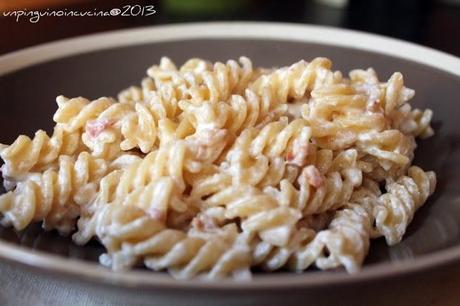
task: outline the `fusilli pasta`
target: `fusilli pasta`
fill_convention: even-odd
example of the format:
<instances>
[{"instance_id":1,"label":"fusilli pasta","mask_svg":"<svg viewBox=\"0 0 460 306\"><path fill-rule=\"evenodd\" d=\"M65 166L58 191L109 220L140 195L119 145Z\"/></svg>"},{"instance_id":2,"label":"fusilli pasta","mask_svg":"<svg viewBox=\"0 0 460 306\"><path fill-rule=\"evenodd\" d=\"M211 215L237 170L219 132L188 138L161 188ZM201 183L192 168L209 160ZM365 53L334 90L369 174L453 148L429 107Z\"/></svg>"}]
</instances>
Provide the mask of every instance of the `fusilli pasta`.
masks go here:
<instances>
[{"instance_id":1,"label":"fusilli pasta","mask_svg":"<svg viewBox=\"0 0 460 306\"><path fill-rule=\"evenodd\" d=\"M91 101L81 97L69 99L63 96L57 96L58 109L53 118L56 124L51 138L40 129L33 138L21 135L10 145L0 145L0 157L5 161L1 169L7 193L0 195L1 223L21 230L33 222L42 222L45 229L56 229L62 234L71 234L75 243L84 244L96 238L107 250L99 259L102 264L115 270L129 269L139 264L156 271L165 270L178 279L198 277L213 279L229 277L247 280L251 275L251 268L257 266L268 271L284 268L301 271L313 265L320 269L344 268L351 273L357 272L363 263L373 238L384 237L390 246L401 240L416 211L435 190L436 175L412 165L417 137L425 138L435 134L430 124L434 112L411 107L409 103L416 93L404 85L403 76L396 71L387 82L380 82L374 69L350 71L348 78L332 68L332 62L325 58L297 62L285 68L254 68L249 58L241 57L239 63L233 60L212 63L195 57L178 68L168 57L150 68L139 86L132 86L119 93L118 100L104 97Z\"/></svg>"},{"instance_id":2,"label":"fusilli pasta","mask_svg":"<svg viewBox=\"0 0 460 306\"><path fill-rule=\"evenodd\" d=\"M107 161L100 159L96 159L86 152L82 152L75 158L65 155L60 155L57 168L50 168L41 173L29 173L27 178L18 183L14 190L0 196L0 210L3 215L2 224L11 224L18 230L25 228L31 221L44 221L44 228L49 229L57 228L61 233L69 233L73 228L73 224L78 216L78 205L84 204L92 200L98 191L98 182L105 174L108 168Z\"/></svg>"},{"instance_id":3,"label":"fusilli pasta","mask_svg":"<svg viewBox=\"0 0 460 306\"><path fill-rule=\"evenodd\" d=\"M19 136L11 145L0 148L0 156L3 160L4 164L1 168L5 182L10 178L18 178L26 174L30 171L44 170L61 155L71 155L76 154L83 150L82 142L78 133L70 133L64 130L63 126L57 125L54 129L53 135L50 137L42 130L37 131L33 139L23 135ZM10 190L14 185L9 187L5 186Z\"/></svg>"}]
</instances>

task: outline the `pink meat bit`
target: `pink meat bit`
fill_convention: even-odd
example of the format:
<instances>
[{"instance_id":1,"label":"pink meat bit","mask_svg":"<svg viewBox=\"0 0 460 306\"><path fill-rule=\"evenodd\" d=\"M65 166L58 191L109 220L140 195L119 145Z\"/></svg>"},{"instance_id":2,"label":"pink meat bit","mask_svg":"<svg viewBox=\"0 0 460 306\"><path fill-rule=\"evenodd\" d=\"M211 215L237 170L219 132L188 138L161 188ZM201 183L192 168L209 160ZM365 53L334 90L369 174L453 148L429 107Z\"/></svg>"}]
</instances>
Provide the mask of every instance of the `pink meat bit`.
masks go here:
<instances>
[{"instance_id":1,"label":"pink meat bit","mask_svg":"<svg viewBox=\"0 0 460 306\"><path fill-rule=\"evenodd\" d=\"M147 211L147 212L150 217L155 220L162 222L166 221L166 213L163 211L159 209L155 208L152 208Z\"/></svg>"},{"instance_id":2,"label":"pink meat bit","mask_svg":"<svg viewBox=\"0 0 460 306\"><path fill-rule=\"evenodd\" d=\"M286 154L286 157L285 157L288 162L292 161L295 157L294 153L292 151L288 151Z\"/></svg>"},{"instance_id":3,"label":"pink meat bit","mask_svg":"<svg viewBox=\"0 0 460 306\"><path fill-rule=\"evenodd\" d=\"M200 231L209 231L217 228L217 227L212 217L211 217L207 215L203 214L194 218L192 222L192 226L196 229Z\"/></svg>"},{"instance_id":4,"label":"pink meat bit","mask_svg":"<svg viewBox=\"0 0 460 306\"><path fill-rule=\"evenodd\" d=\"M382 107L379 99L372 101L367 107L367 110L374 113L381 113L383 112L383 108Z\"/></svg>"},{"instance_id":5,"label":"pink meat bit","mask_svg":"<svg viewBox=\"0 0 460 306\"><path fill-rule=\"evenodd\" d=\"M296 165L300 167L304 165L306 161L308 154L309 147L308 143L304 143L300 141L296 140L297 141L294 141L292 150L287 152L285 158L288 163Z\"/></svg>"},{"instance_id":6,"label":"pink meat bit","mask_svg":"<svg viewBox=\"0 0 460 306\"><path fill-rule=\"evenodd\" d=\"M322 186L324 182L324 180L321 174L316 166L311 165L306 167L305 167L302 172L301 176L298 181L302 184L306 181L310 185L316 188L318 188Z\"/></svg>"},{"instance_id":7,"label":"pink meat bit","mask_svg":"<svg viewBox=\"0 0 460 306\"><path fill-rule=\"evenodd\" d=\"M196 230L203 231L204 229L204 224L201 219L197 218L194 218L191 223L193 228L198 229Z\"/></svg>"},{"instance_id":8,"label":"pink meat bit","mask_svg":"<svg viewBox=\"0 0 460 306\"><path fill-rule=\"evenodd\" d=\"M86 131L89 135L90 137L95 138L100 135L103 131L109 127L114 123L112 120L106 119L101 119L97 120L89 121L86 125Z\"/></svg>"}]
</instances>

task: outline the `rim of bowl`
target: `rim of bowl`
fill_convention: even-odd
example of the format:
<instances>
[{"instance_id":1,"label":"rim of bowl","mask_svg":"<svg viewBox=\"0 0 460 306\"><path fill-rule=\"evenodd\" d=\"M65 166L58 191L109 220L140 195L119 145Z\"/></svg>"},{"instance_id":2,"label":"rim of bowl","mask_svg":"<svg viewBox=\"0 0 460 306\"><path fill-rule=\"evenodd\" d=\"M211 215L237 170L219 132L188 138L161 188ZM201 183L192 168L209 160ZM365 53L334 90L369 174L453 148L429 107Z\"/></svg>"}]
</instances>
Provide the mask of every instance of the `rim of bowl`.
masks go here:
<instances>
[{"instance_id":1,"label":"rim of bowl","mask_svg":"<svg viewBox=\"0 0 460 306\"><path fill-rule=\"evenodd\" d=\"M153 26L99 33L60 40L24 49L0 56L0 76L37 64L56 59L78 54L107 49L158 42L200 39L258 39L307 42L356 49L383 54L432 67L460 77L460 58L440 51L396 39L356 31L320 26L265 22L206 22L204 23L191 23L161 26ZM360 272L351 275L344 272L283 273L256 275L250 282L237 282L232 280L206 281L185 281L175 280L167 274L135 270L123 272L114 272L97 264L51 254L16 245L0 239L0 257L5 261L45 273L56 273L65 276L102 284L119 286L179 289L209 289L213 288L221 290L260 289L304 288L325 285L336 285L381 279L393 276L400 276L460 261L460 245L429 254L423 255L415 259L364 266Z\"/></svg>"}]
</instances>

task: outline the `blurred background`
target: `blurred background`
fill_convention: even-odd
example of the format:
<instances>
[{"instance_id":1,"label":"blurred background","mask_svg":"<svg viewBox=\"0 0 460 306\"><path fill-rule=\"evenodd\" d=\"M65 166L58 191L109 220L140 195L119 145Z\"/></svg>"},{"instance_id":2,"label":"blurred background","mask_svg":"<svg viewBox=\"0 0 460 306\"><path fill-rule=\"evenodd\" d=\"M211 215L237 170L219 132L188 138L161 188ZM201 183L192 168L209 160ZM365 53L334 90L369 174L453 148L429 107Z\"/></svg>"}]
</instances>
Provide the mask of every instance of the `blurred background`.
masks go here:
<instances>
[{"instance_id":1,"label":"blurred background","mask_svg":"<svg viewBox=\"0 0 460 306\"><path fill-rule=\"evenodd\" d=\"M323 25L351 29L380 34L418 43L460 56L460 0L283 0L160 0L156 1L136 0L125 1L121 0L0 0L0 54L45 42L79 35L125 28L186 22L229 20L274 21ZM127 16L71 17L43 16L33 23L30 18L38 11L44 13L54 11L68 12L70 11L89 12L104 11L109 12L114 8L127 11ZM138 8L154 5L155 14L143 17ZM21 11L30 15L18 17Z\"/></svg>"}]
</instances>

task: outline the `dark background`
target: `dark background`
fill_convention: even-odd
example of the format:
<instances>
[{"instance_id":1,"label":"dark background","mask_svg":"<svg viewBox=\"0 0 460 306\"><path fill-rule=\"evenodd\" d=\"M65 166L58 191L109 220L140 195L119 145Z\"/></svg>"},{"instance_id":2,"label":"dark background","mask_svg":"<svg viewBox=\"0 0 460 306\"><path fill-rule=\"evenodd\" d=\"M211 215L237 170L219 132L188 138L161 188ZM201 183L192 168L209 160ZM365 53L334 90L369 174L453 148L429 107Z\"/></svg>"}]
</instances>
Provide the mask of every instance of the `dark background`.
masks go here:
<instances>
[{"instance_id":1,"label":"dark background","mask_svg":"<svg viewBox=\"0 0 460 306\"><path fill-rule=\"evenodd\" d=\"M45 42L80 35L125 28L185 22L229 20L273 21L325 25L358 30L380 34L414 42L460 56L460 0L439 1L431 0L341 0L266 0L160 0L156 1L134 0L130 1L114 0L98 0L94 1L82 0L0 0L0 54ZM36 23L31 23L25 16L17 22L14 17L3 17L3 12L21 9L26 10L64 9L85 11L95 9L108 10L115 8L121 8L126 4L155 5L156 14L148 17L139 16L133 17L43 17Z\"/></svg>"}]
</instances>

